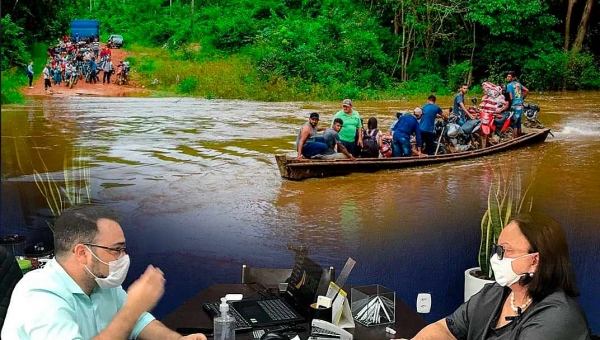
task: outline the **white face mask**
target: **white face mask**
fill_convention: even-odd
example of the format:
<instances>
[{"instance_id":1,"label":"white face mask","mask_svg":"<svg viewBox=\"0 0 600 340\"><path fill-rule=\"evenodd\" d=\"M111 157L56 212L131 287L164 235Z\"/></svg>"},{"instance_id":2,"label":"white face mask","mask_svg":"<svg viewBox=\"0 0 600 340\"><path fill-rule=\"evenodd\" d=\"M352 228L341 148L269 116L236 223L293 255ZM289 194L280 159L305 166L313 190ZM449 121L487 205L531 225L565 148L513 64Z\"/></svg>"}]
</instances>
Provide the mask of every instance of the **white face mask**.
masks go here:
<instances>
[{"instance_id":1,"label":"white face mask","mask_svg":"<svg viewBox=\"0 0 600 340\"><path fill-rule=\"evenodd\" d=\"M490 264L491 264L495 279L498 284L502 286L510 286L516 282L522 277L528 275L528 273L520 274L515 273L512 267L512 262L523 257L532 255L534 254L529 254L521 256L517 258L508 258L504 257L501 261L496 253L491 257Z\"/></svg>"},{"instance_id":2,"label":"white face mask","mask_svg":"<svg viewBox=\"0 0 600 340\"><path fill-rule=\"evenodd\" d=\"M100 288L114 288L120 286L124 281L127 275L128 270L130 265L130 260L129 255L126 254L118 259L107 263L98 258L90 249L87 245L86 247L98 261L109 266L109 275L105 278L100 278L93 274L87 266L85 266L86 270L94 277L96 282Z\"/></svg>"}]
</instances>

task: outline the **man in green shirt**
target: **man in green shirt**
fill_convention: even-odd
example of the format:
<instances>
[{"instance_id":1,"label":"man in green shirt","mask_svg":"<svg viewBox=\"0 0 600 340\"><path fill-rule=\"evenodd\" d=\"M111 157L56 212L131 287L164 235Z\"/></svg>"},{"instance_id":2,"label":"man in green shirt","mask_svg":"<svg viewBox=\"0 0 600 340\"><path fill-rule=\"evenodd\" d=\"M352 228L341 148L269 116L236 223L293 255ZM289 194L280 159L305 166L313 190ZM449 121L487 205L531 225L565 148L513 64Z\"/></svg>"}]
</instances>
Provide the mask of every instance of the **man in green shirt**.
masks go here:
<instances>
[{"instance_id":1,"label":"man in green shirt","mask_svg":"<svg viewBox=\"0 0 600 340\"><path fill-rule=\"evenodd\" d=\"M332 127L336 118L340 118L343 122L343 125L339 135L342 144L352 155L356 157L359 150L356 146L357 145L361 148L363 147L362 134L362 125L359 113L352 108L352 101L349 99L344 99L342 103L342 109L333 116L332 123Z\"/></svg>"}]
</instances>

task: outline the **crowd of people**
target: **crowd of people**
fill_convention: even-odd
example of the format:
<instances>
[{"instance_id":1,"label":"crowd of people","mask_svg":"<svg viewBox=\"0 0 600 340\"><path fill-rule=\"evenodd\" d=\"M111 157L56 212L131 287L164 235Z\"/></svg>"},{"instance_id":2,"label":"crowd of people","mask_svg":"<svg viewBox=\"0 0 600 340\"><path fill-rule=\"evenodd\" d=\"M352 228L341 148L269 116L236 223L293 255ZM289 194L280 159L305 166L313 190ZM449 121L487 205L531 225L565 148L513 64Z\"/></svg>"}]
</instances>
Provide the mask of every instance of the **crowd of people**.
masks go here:
<instances>
[{"instance_id":1,"label":"crowd of people","mask_svg":"<svg viewBox=\"0 0 600 340\"><path fill-rule=\"evenodd\" d=\"M48 59L42 70L44 81L44 87L47 92L53 86L60 86L64 83L67 86L72 87L80 79L85 79L86 82L92 83L96 83L100 81L99 74L103 71L102 84L110 84L112 74L116 73L119 84L126 83L129 70L129 62L121 60L116 66L112 60L112 52L110 48L106 46L101 47L97 38L93 38L81 39L77 33L72 39L65 35L59 39L55 45L50 44L47 50ZM27 70L27 75L29 79L29 87L33 88L34 69L32 60L30 61Z\"/></svg>"},{"instance_id":2,"label":"crowd of people","mask_svg":"<svg viewBox=\"0 0 600 340\"><path fill-rule=\"evenodd\" d=\"M316 112L311 113L308 122L304 123L299 132L296 141L297 159L331 159L340 158L353 160L357 157L375 158L392 157L428 156L436 153L435 130L436 120L449 118L436 103L437 98L434 94L427 97L427 103L407 113L397 112L397 118L387 131L379 130L377 118L373 117L368 119L367 128L363 128L363 121L357 111L353 109L353 105L351 99L344 99L342 103L342 109L334 115L329 130L318 126L320 115ZM521 121L524 109L523 102L529 90L518 82L513 71L508 71L506 78L508 84L501 88L501 96L492 97L493 83L488 87L484 86L486 95L481 104L483 109L492 109L496 114L509 110L513 110L512 121L515 137L521 134ZM455 116L457 125L461 126L470 120L477 119L477 115L465 105L465 97L469 89L467 84L463 84L454 98L450 114ZM324 131L323 136L316 136L319 131Z\"/></svg>"}]
</instances>

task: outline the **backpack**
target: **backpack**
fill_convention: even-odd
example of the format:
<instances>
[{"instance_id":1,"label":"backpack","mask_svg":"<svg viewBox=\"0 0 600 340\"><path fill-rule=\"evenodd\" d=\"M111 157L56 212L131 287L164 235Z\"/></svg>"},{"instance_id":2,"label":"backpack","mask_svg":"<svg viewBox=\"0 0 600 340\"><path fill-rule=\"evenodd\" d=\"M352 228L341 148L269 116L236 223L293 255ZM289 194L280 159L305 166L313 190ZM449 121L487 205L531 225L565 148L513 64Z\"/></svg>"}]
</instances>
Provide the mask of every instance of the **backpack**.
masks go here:
<instances>
[{"instance_id":1,"label":"backpack","mask_svg":"<svg viewBox=\"0 0 600 340\"><path fill-rule=\"evenodd\" d=\"M361 155L366 158L379 158L379 149L377 140L377 136L379 132L379 129L375 129L369 134L365 130L363 134L363 146L362 150Z\"/></svg>"}]
</instances>

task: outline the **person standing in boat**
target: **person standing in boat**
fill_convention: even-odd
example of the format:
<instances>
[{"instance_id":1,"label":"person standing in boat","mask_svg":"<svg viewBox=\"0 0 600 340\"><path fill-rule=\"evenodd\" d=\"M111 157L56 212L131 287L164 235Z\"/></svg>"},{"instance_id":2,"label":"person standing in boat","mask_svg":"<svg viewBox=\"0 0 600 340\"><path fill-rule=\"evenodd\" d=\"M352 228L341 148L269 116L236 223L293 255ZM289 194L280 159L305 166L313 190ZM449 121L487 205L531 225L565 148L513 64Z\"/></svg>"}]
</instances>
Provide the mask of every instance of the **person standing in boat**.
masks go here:
<instances>
[{"instance_id":1,"label":"person standing in boat","mask_svg":"<svg viewBox=\"0 0 600 340\"><path fill-rule=\"evenodd\" d=\"M318 112L312 112L309 117L309 121L303 124L298 134L296 141L297 158L300 159L307 158L311 158L317 155L322 154L328 149L322 137L316 137L317 132L325 130L325 127L318 128L319 116Z\"/></svg>"},{"instance_id":2,"label":"person standing in boat","mask_svg":"<svg viewBox=\"0 0 600 340\"><path fill-rule=\"evenodd\" d=\"M361 148L363 147L362 132L362 124L360 116L358 112L351 107L353 107L351 99L344 99L342 103L342 110L338 111L333 117L331 128L333 128L335 119L339 118L343 121L343 125L342 129L339 133L339 138L344 146L353 156L357 157L357 145Z\"/></svg>"},{"instance_id":3,"label":"person standing in boat","mask_svg":"<svg viewBox=\"0 0 600 340\"><path fill-rule=\"evenodd\" d=\"M513 122L514 136L516 138L521 135L521 119L524 109L523 102L528 94L528 89L521 84L516 80L515 73L514 71L509 71L506 76L507 86L506 91L508 95L508 101L514 113L512 118Z\"/></svg>"},{"instance_id":4,"label":"person standing in boat","mask_svg":"<svg viewBox=\"0 0 600 340\"><path fill-rule=\"evenodd\" d=\"M414 108L414 114L407 113L402 115L393 129L393 157L410 157L411 155L412 146L410 140L412 134L415 133L417 146L416 153L417 156L421 156L422 141L420 127L418 120L422 114L422 108Z\"/></svg>"},{"instance_id":5,"label":"person standing in boat","mask_svg":"<svg viewBox=\"0 0 600 340\"><path fill-rule=\"evenodd\" d=\"M453 108L452 112L458 117L457 123L461 126L467 121L468 114L468 110L465 104L465 96L468 91L468 84L463 84L459 90L459 92L455 95L453 103Z\"/></svg>"},{"instance_id":6,"label":"person standing in boat","mask_svg":"<svg viewBox=\"0 0 600 340\"><path fill-rule=\"evenodd\" d=\"M335 118L333 122L332 127L326 130L323 135L323 138L327 147L323 155L323 159L329 159L327 160L338 159L343 159L348 158L353 161L356 160L355 158L345 147L339 136L340 129L341 131L345 122L340 118ZM337 153L335 149L337 145Z\"/></svg>"},{"instance_id":7,"label":"person standing in boat","mask_svg":"<svg viewBox=\"0 0 600 340\"><path fill-rule=\"evenodd\" d=\"M419 123L420 125L421 136L425 145L425 153L429 155L435 155L435 135L434 131L435 127L435 118L443 118L443 112L441 108L436 104L436 95L430 95L427 100L427 104L425 104L422 108L423 113Z\"/></svg>"}]
</instances>

